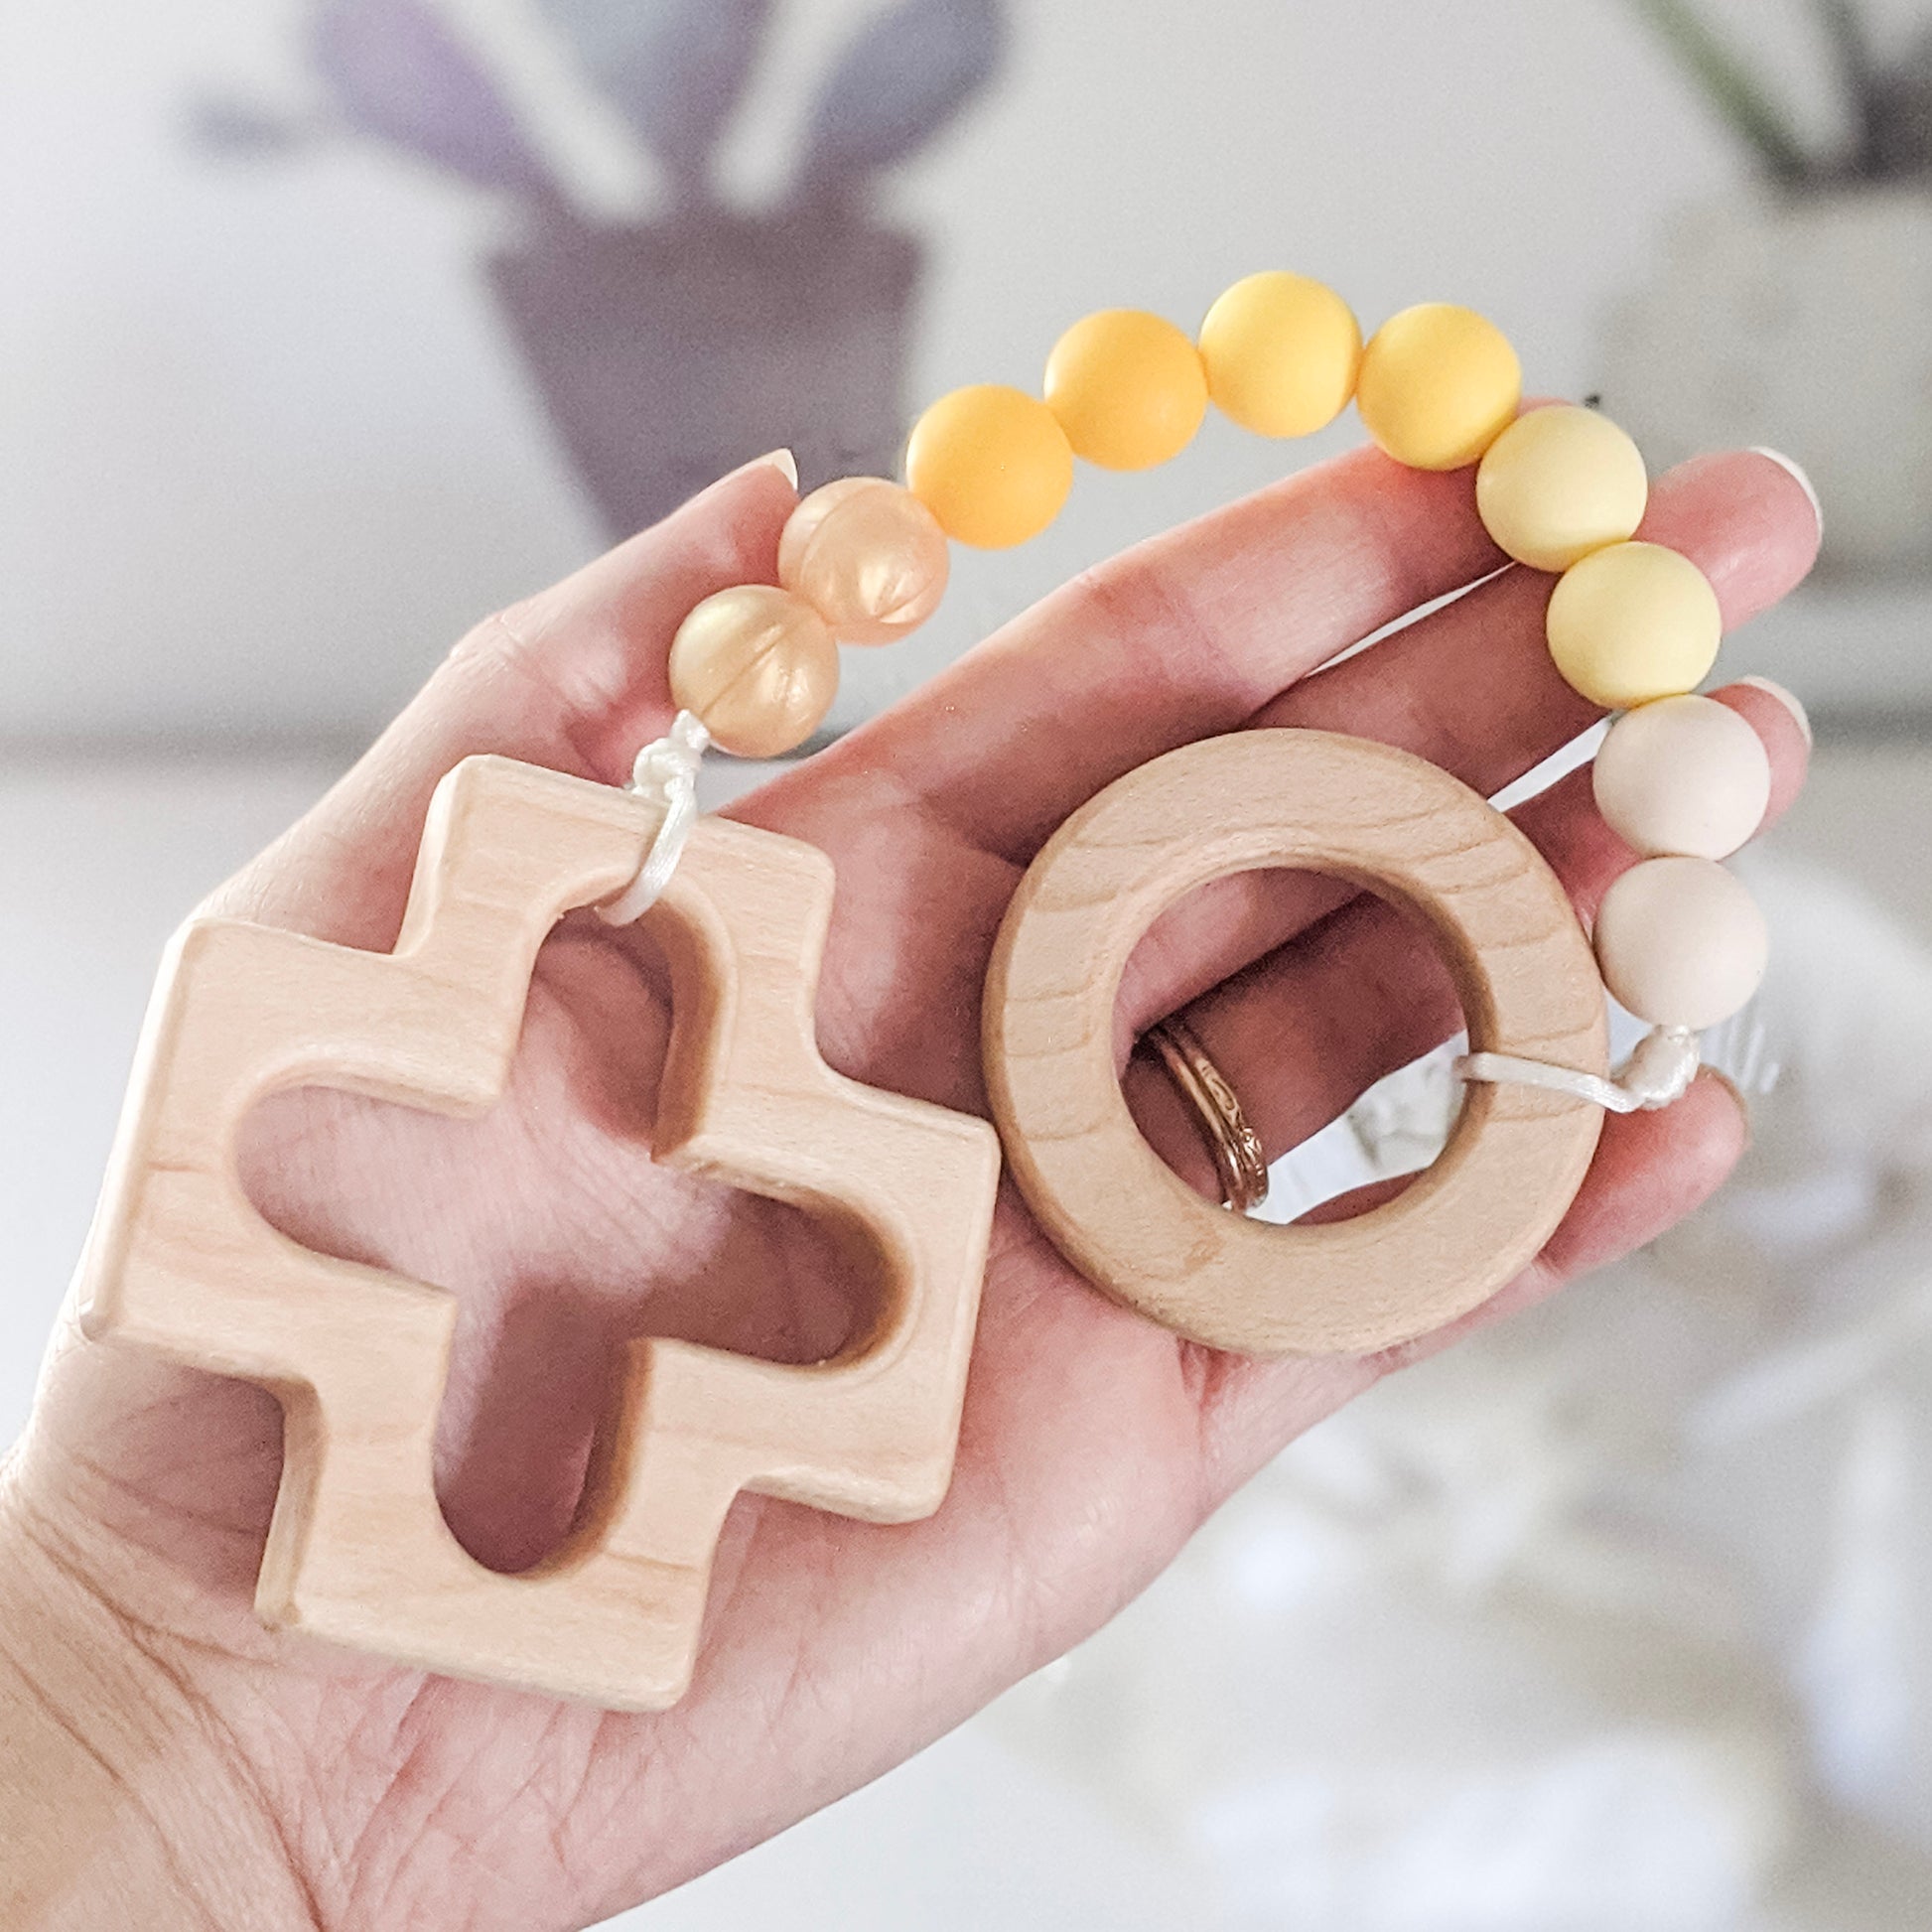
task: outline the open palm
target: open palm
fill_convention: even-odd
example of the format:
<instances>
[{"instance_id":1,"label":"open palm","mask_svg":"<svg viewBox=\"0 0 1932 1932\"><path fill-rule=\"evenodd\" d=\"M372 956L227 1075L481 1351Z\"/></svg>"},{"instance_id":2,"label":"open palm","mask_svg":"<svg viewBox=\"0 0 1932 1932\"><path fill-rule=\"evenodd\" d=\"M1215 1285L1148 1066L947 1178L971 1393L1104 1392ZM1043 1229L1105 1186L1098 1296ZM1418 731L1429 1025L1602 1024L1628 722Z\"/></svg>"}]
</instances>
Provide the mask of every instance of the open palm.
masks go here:
<instances>
[{"instance_id":1,"label":"open palm","mask_svg":"<svg viewBox=\"0 0 1932 1932\"><path fill-rule=\"evenodd\" d=\"M623 1717L407 1671L258 1626L248 1605L280 1467L280 1411L266 1393L81 1342L68 1313L31 1427L0 1487L0 1645L131 1806L113 1812L125 1868L162 1874L143 1895L148 1922L539 1931L583 1925L686 1878L889 1767L1088 1632L1156 1575L1209 1510L1291 1438L1386 1373L1393 1358L1263 1364L1190 1345L1101 1299L1059 1260L1010 1187L1001 1194L953 1491L932 1521L880 1528L747 1495L728 1521L694 1690L669 1714ZM1117 775L1181 743L1254 725L1314 725L1398 744L1493 792L1580 732L1595 714L1558 679L1540 639L1549 579L1497 567L1464 474L1429 477L1360 451L1134 550L1044 601L902 705L742 801L741 816L822 846L840 881L818 1011L825 1057L868 1083L980 1113L978 995L995 931L1028 861L1063 817ZM864 1318L865 1284L796 1212L653 1167L647 1137L669 1019L661 976L634 936L568 919L541 954L509 1093L487 1119L463 1125L329 1093L284 1096L251 1123L243 1165L262 1209L305 1243L451 1286L464 1311L441 1438L443 1498L453 1529L483 1562L522 1568L568 1528L624 1338L673 1333L792 1361L823 1358ZM393 942L430 790L458 758L486 750L614 782L669 718L665 652L681 615L716 587L769 579L791 487L764 464L749 468L564 584L481 625L370 753L311 814L218 895L214 909L375 949ZM1318 878L1264 873L1216 885L1167 915L1137 953L1122 997L1120 1050L1130 1102L1157 1148L1205 1188L1212 1169L1174 1093L1127 1052L1138 1030L1183 1006L1276 1155L1460 1024L1453 992L1426 937L1380 902ZM1708 1076L1668 1112L1609 1120L1591 1175L1559 1235L1503 1302L1523 1301L1657 1234L1721 1180L1745 1137L1735 1097ZM1816 548L1814 511L1780 466L1744 455L1703 459L1659 483L1647 528L1707 570L1733 624L1791 588ZM1586 912L1629 860L1573 778L1520 814ZM1779 811L1802 781L1803 733L1777 699L1747 685L1723 692L1769 746ZM1358 657L1335 654L1418 606L1475 582L1478 587Z\"/></svg>"}]
</instances>

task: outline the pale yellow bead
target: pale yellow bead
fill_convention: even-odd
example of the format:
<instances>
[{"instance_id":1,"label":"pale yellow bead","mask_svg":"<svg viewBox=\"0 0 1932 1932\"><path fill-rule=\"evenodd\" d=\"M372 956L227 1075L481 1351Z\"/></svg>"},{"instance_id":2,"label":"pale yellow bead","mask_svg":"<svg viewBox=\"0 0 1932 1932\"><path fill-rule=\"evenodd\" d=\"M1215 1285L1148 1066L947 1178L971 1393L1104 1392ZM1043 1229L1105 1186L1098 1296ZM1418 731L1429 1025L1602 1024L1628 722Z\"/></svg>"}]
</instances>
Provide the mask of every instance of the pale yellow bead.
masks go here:
<instances>
[{"instance_id":1,"label":"pale yellow bead","mask_svg":"<svg viewBox=\"0 0 1932 1932\"><path fill-rule=\"evenodd\" d=\"M1594 410L1566 405L1532 409L1503 430L1481 459L1476 480L1476 508L1496 545L1517 561L1541 571L1562 572L1594 550L1631 537L1641 521L1647 503L1648 480L1643 458L1629 435Z\"/></svg>"},{"instance_id":2,"label":"pale yellow bead","mask_svg":"<svg viewBox=\"0 0 1932 1932\"><path fill-rule=\"evenodd\" d=\"M1165 319L1144 311L1117 309L1090 314L1067 330L1055 345L1045 365L1043 399L1059 422L1075 454L1102 468L1139 472L1176 456L1196 434L1207 408L1207 383L1199 351L1185 334Z\"/></svg>"},{"instance_id":3,"label":"pale yellow bead","mask_svg":"<svg viewBox=\"0 0 1932 1932\"><path fill-rule=\"evenodd\" d=\"M1285 271L1265 271L1236 282L1212 304L1199 330L1198 344L1212 400L1232 421L1258 434L1280 438L1310 435L1335 419L1353 396L1363 341L1355 315L1334 291L1319 282Z\"/></svg>"},{"instance_id":4,"label":"pale yellow bead","mask_svg":"<svg viewBox=\"0 0 1932 1932\"><path fill-rule=\"evenodd\" d=\"M1649 542L1630 541L1595 550L1564 573L1551 596L1546 624L1549 646L1559 671L1580 694L1608 709L1632 707L1691 691L1710 672L1722 642L1722 615L1716 594L1698 567L1675 551Z\"/></svg>"},{"instance_id":5,"label":"pale yellow bead","mask_svg":"<svg viewBox=\"0 0 1932 1932\"><path fill-rule=\"evenodd\" d=\"M687 616L674 637L669 658L669 679L674 702L698 716L721 749L745 758L773 758L798 747L823 721L838 687L837 643L821 616L801 599L782 589L745 584L709 596Z\"/></svg>"},{"instance_id":6,"label":"pale yellow bead","mask_svg":"<svg viewBox=\"0 0 1932 1932\"><path fill-rule=\"evenodd\" d=\"M1433 303L1415 306L1391 318L1372 336L1363 352L1356 385L1357 408L1372 440L1399 463L1429 471L1450 471L1476 462L1516 415L1521 399L1521 367L1514 349L1499 330L1475 312L1451 304Z\"/></svg>"},{"instance_id":7,"label":"pale yellow bead","mask_svg":"<svg viewBox=\"0 0 1932 1932\"><path fill-rule=\"evenodd\" d=\"M1595 921L1594 948L1606 988L1630 1012L1648 1024L1701 1031L1730 1017L1748 1003L1760 986L1768 959L1768 932L1762 915L1747 890L1724 866L1690 856L1647 859L1620 876L1605 893Z\"/></svg>"},{"instance_id":8,"label":"pale yellow bead","mask_svg":"<svg viewBox=\"0 0 1932 1932\"><path fill-rule=\"evenodd\" d=\"M882 478L847 478L824 485L805 496L788 519L780 536L777 561L780 584L812 605L839 638L864 645L892 641L915 628L940 606L949 576L949 551L945 534L929 509L908 491Z\"/></svg>"},{"instance_id":9,"label":"pale yellow bead","mask_svg":"<svg viewBox=\"0 0 1932 1932\"><path fill-rule=\"evenodd\" d=\"M952 391L927 407L910 434L905 459L908 489L930 509L947 535L978 548L1006 548L1025 542L1049 525L1063 505L1073 480L1073 453L1063 428L1044 403L1005 384L978 384Z\"/></svg>"},{"instance_id":10,"label":"pale yellow bead","mask_svg":"<svg viewBox=\"0 0 1932 1932\"><path fill-rule=\"evenodd\" d=\"M1773 776L1763 740L1739 714L1724 704L1698 695L1663 699L1628 712L1611 727L1593 761L1593 785L1597 807L1612 830L1643 857L1681 855L1716 861L1732 855L1756 833L1768 807Z\"/></svg>"}]
</instances>

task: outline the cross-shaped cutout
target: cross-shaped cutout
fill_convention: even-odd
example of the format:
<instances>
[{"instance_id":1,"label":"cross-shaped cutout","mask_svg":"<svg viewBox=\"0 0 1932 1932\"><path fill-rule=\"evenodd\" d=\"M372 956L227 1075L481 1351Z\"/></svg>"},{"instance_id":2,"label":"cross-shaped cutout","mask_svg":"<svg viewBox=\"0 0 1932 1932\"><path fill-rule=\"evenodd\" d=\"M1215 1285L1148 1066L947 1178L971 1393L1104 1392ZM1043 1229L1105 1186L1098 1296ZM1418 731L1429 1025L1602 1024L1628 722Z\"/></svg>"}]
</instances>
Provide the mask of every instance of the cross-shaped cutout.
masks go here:
<instances>
[{"instance_id":1,"label":"cross-shaped cutout","mask_svg":"<svg viewBox=\"0 0 1932 1932\"><path fill-rule=\"evenodd\" d=\"M936 1510L950 1478L998 1174L999 1145L988 1123L862 1085L827 1068L816 1046L813 999L834 890L831 863L810 845L723 820L701 821L647 924L670 962L674 1022L653 1140L654 1158L856 1224L883 1255L884 1309L866 1336L835 1361L794 1367L660 1338L630 1343L603 1504L545 1564L511 1577L479 1565L449 1531L436 1499L431 1455L457 1312L446 1291L303 1248L267 1224L240 1187L233 1149L239 1122L272 1091L323 1084L450 1114L482 1114L504 1090L538 946L563 912L608 898L633 879L662 811L622 791L486 756L459 763L435 792L396 949L379 955L238 921L193 920L176 939L154 998L83 1277L86 1331L275 1389L286 1411L284 1471L255 1596L262 1617L422 1667L633 1710L667 1707L690 1682L715 1545L732 1498L746 1488L876 1521L908 1521Z\"/></svg>"}]
</instances>

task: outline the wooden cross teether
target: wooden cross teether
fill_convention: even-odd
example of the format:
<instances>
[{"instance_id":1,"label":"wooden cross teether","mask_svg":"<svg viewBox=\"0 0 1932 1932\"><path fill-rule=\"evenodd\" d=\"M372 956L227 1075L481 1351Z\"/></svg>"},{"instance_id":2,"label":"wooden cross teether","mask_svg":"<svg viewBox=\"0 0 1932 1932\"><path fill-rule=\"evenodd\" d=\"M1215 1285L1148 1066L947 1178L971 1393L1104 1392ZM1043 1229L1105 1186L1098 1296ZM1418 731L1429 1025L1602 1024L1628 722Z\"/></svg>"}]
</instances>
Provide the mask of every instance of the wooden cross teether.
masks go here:
<instances>
[{"instance_id":1,"label":"wooden cross teether","mask_svg":"<svg viewBox=\"0 0 1932 1932\"><path fill-rule=\"evenodd\" d=\"M662 1709L683 1693L694 1664L713 1551L732 1498L745 1488L875 1521L912 1520L937 1508L950 1476L1000 1163L987 1123L867 1087L828 1069L817 1049L812 1007L834 884L826 856L790 838L712 818L700 822L647 923L671 964L674 1023L652 1142L654 1158L824 1213L878 1249L886 1288L879 1319L837 1360L791 1367L662 1338L630 1343L610 1463L569 1543L533 1572L501 1576L469 1557L442 1519L431 1455L457 1310L446 1291L303 1248L267 1224L240 1188L232 1150L239 1122L272 1091L323 1084L449 1114L481 1114L503 1092L538 946L563 912L619 894L635 876L662 812L635 795L502 759L466 759L436 790L396 949L380 955L236 921L194 920L178 936L156 994L83 1274L85 1331L274 1389L286 1410L285 1467L255 1595L263 1618L439 1672L510 1683L620 1709Z\"/></svg>"}]
</instances>

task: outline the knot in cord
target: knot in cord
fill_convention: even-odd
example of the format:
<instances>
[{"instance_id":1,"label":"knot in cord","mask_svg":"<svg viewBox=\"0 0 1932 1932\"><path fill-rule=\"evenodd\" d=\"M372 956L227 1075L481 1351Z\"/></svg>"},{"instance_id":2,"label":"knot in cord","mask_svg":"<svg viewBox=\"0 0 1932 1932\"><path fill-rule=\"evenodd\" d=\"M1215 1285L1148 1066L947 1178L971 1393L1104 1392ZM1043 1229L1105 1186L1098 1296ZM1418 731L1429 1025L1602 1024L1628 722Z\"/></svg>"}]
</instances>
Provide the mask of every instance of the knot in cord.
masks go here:
<instances>
[{"instance_id":1,"label":"knot in cord","mask_svg":"<svg viewBox=\"0 0 1932 1932\"><path fill-rule=\"evenodd\" d=\"M631 922L650 908L668 886L697 817L696 780L701 759L712 739L702 721L689 711L679 711L666 735L644 746L637 754L626 789L646 801L662 805L664 814L633 882L619 895L595 907L601 917L615 926Z\"/></svg>"}]
</instances>

